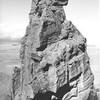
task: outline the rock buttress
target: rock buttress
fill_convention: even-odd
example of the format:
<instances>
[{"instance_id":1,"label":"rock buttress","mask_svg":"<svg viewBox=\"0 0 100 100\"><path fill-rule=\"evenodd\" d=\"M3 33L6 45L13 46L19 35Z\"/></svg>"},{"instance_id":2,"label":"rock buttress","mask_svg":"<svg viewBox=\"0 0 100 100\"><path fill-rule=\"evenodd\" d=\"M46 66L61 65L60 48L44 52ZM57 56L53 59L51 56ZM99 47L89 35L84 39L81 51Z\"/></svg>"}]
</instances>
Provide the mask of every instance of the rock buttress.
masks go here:
<instances>
[{"instance_id":1,"label":"rock buttress","mask_svg":"<svg viewBox=\"0 0 100 100\"><path fill-rule=\"evenodd\" d=\"M94 77L91 71L90 66L89 58L86 49L87 49L86 40L82 35L72 23L71 21L67 21L65 15L63 7L64 6L68 4L68 0L32 0L32 3L31 10L29 14L30 21L28 27L27 25L26 33L22 40L21 45L20 57L21 61L21 87L21 91L20 89L21 95L21 100L43 100L41 99L47 100L51 100L55 99L60 100L68 100L73 98L74 97L79 97L79 94L83 92L86 93L85 91L89 91L88 95L93 87L93 85Z\"/></svg>"}]
</instances>

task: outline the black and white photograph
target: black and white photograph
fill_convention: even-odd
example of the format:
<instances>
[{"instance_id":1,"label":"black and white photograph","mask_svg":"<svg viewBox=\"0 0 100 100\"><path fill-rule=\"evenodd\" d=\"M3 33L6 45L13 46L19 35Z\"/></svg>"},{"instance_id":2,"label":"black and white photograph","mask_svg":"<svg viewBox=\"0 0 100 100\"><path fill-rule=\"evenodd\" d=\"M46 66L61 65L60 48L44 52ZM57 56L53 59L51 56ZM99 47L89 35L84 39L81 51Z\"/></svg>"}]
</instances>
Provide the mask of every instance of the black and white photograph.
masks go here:
<instances>
[{"instance_id":1,"label":"black and white photograph","mask_svg":"<svg viewBox=\"0 0 100 100\"><path fill-rule=\"evenodd\" d=\"M100 100L100 1L98 0L0 0L0 100Z\"/></svg>"}]
</instances>

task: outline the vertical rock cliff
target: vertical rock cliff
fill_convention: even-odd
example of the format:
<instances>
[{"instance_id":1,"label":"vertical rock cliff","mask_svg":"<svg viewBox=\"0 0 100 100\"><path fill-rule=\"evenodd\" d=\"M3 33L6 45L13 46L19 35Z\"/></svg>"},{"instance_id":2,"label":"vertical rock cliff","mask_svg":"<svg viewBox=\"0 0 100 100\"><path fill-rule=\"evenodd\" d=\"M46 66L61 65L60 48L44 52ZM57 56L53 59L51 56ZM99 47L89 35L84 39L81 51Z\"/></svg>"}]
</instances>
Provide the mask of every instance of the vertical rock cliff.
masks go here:
<instances>
[{"instance_id":1,"label":"vertical rock cliff","mask_svg":"<svg viewBox=\"0 0 100 100\"><path fill-rule=\"evenodd\" d=\"M27 25L26 33L22 40L21 45L20 55L21 63L21 70L19 75L19 85L15 88L14 89L14 99L17 100L70 100L88 100L88 97L92 90L94 90L93 84L94 78L94 77L91 71L90 66L89 58L86 50L87 50L86 40L83 36L78 30L72 23L71 21L67 21L66 18L63 7L64 6L68 4L68 0L32 0L31 10L30 11L29 15L30 21L28 27Z\"/></svg>"}]
</instances>

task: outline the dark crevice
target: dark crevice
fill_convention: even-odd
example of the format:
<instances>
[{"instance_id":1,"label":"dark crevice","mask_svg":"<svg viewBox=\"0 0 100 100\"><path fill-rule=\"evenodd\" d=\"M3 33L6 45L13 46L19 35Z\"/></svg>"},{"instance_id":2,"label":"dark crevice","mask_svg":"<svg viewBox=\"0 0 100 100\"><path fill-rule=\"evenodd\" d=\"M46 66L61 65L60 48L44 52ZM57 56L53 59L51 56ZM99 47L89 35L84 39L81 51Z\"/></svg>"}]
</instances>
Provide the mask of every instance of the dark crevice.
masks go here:
<instances>
[{"instance_id":1,"label":"dark crevice","mask_svg":"<svg viewBox=\"0 0 100 100\"><path fill-rule=\"evenodd\" d=\"M74 48L73 46L69 52L71 55L73 53L74 49Z\"/></svg>"},{"instance_id":2,"label":"dark crevice","mask_svg":"<svg viewBox=\"0 0 100 100\"><path fill-rule=\"evenodd\" d=\"M36 48L36 51L41 51L45 50L46 47L47 49L47 42L43 43L42 42L42 46L41 44L39 48Z\"/></svg>"},{"instance_id":3,"label":"dark crevice","mask_svg":"<svg viewBox=\"0 0 100 100\"><path fill-rule=\"evenodd\" d=\"M61 40L63 40L64 38L64 40L68 39L68 35L64 36Z\"/></svg>"},{"instance_id":4,"label":"dark crevice","mask_svg":"<svg viewBox=\"0 0 100 100\"><path fill-rule=\"evenodd\" d=\"M62 100L63 96L73 88L74 87L70 87L69 84L65 84L65 85L59 88L56 93L49 91L44 93L40 92L38 92L35 96L33 100L58 100ZM53 95L54 96L57 98L51 99Z\"/></svg>"},{"instance_id":5,"label":"dark crevice","mask_svg":"<svg viewBox=\"0 0 100 100\"><path fill-rule=\"evenodd\" d=\"M65 85L59 88L56 93L55 96L61 99L62 100L63 96L73 88L68 85L70 84L65 84Z\"/></svg>"},{"instance_id":6,"label":"dark crevice","mask_svg":"<svg viewBox=\"0 0 100 100\"><path fill-rule=\"evenodd\" d=\"M63 40L64 38L64 40L73 38L73 33L69 32L67 32L65 36L60 40Z\"/></svg>"},{"instance_id":7,"label":"dark crevice","mask_svg":"<svg viewBox=\"0 0 100 100\"><path fill-rule=\"evenodd\" d=\"M44 72L48 71L50 66L52 65L47 63L45 67L42 69Z\"/></svg>"},{"instance_id":8,"label":"dark crevice","mask_svg":"<svg viewBox=\"0 0 100 100\"><path fill-rule=\"evenodd\" d=\"M37 14L40 18L42 15L42 8L41 10L39 6L37 6L35 10L35 14ZM30 14L31 16L31 13Z\"/></svg>"},{"instance_id":9,"label":"dark crevice","mask_svg":"<svg viewBox=\"0 0 100 100\"><path fill-rule=\"evenodd\" d=\"M72 59L73 57L78 55L79 54L79 50L75 47L72 47L70 51L69 52L70 54L69 59Z\"/></svg>"},{"instance_id":10,"label":"dark crevice","mask_svg":"<svg viewBox=\"0 0 100 100\"><path fill-rule=\"evenodd\" d=\"M83 52L87 51L86 50L86 45L84 44L80 44L78 48Z\"/></svg>"},{"instance_id":11,"label":"dark crevice","mask_svg":"<svg viewBox=\"0 0 100 100\"><path fill-rule=\"evenodd\" d=\"M39 6L37 6L36 10L35 8L35 13L37 13L39 9Z\"/></svg>"},{"instance_id":12,"label":"dark crevice","mask_svg":"<svg viewBox=\"0 0 100 100\"><path fill-rule=\"evenodd\" d=\"M32 62L31 69L31 75L33 75L33 64Z\"/></svg>"},{"instance_id":13,"label":"dark crevice","mask_svg":"<svg viewBox=\"0 0 100 100\"><path fill-rule=\"evenodd\" d=\"M60 60L58 62L57 60L55 64L57 68L60 64Z\"/></svg>"},{"instance_id":14,"label":"dark crevice","mask_svg":"<svg viewBox=\"0 0 100 100\"><path fill-rule=\"evenodd\" d=\"M82 72L80 73L76 76L71 79L70 78L70 82L72 82L76 80L81 76Z\"/></svg>"},{"instance_id":15,"label":"dark crevice","mask_svg":"<svg viewBox=\"0 0 100 100\"><path fill-rule=\"evenodd\" d=\"M43 24L43 32L46 31L48 26L50 27L50 25L55 24L55 22L49 21L45 21Z\"/></svg>"},{"instance_id":16,"label":"dark crevice","mask_svg":"<svg viewBox=\"0 0 100 100\"><path fill-rule=\"evenodd\" d=\"M52 5L54 6L58 6L58 3L56 2Z\"/></svg>"},{"instance_id":17,"label":"dark crevice","mask_svg":"<svg viewBox=\"0 0 100 100\"><path fill-rule=\"evenodd\" d=\"M64 0L59 0L55 2L54 2L53 6L63 6L68 4L68 1Z\"/></svg>"},{"instance_id":18,"label":"dark crevice","mask_svg":"<svg viewBox=\"0 0 100 100\"><path fill-rule=\"evenodd\" d=\"M41 0L38 0L39 3Z\"/></svg>"},{"instance_id":19,"label":"dark crevice","mask_svg":"<svg viewBox=\"0 0 100 100\"><path fill-rule=\"evenodd\" d=\"M55 11L57 10L52 10L53 13L57 12Z\"/></svg>"},{"instance_id":20,"label":"dark crevice","mask_svg":"<svg viewBox=\"0 0 100 100\"><path fill-rule=\"evenodd\" d=\"M39 17L43 16L42 15L42 11L39 11L38 14Z\"/></svg>"},{"instance_id":21,"label":"dark crevice","mask_svg":"<svg viewBox=\"0 0 100 100\"><path fill-rule=\"evenodd\" d=\"M85 63L90 64L90 61L89 60Z\"/></svg>"},{"instance_id":22,"label":"dark crevice","mask_svg":"<svg viewBox=\"0 0 100 100\"><path fill-rule=\"evenodd\" d=\"M56 94L52 93L54 92L49 91L48 92L42 93L38 92L35 96L33 100L51 100L51 96Z\"/></svg>"},{"instance_id":23,"label":"dark crevice","mask_svg":"<svg viewBox=\"0 0 100 100\"><path fill-rule=\"evenodd\" d=\"M69 59L72 59L73 57L78 55L79 51L77 51L77 52L69 56Z\"/></svg>"},{"instance_id":24,"label":"dark crevice","mask_svg":"<svg viewBox=\"0 0 100 100\"><path fill-rule=\"evenodd\" d=\"M48 25L48 21L47 21L43 23L43 29L46 29Z\"/></svg>"},{"instance_id":25,"label":"dark crevice","mask_svg":"<svg viewBox=\"0 0 100 100\"><path fill-rule=\"evenodd\" d=\"M42 0L37 0L39 1L35 1L37 2L36 6L38 6L40 1Z\"/></svg>"},{"instance_id":26,"label":"dark crevice","mask_svg":"<svg viewBox=\"0 0 100 100\"><path fill-rule=\"evenodd\" d=\"M31 56L32 59L36 62L40 62L42 59L42 57L41 57L36 54L32 53Z\"/></svg>"}]
</instances>

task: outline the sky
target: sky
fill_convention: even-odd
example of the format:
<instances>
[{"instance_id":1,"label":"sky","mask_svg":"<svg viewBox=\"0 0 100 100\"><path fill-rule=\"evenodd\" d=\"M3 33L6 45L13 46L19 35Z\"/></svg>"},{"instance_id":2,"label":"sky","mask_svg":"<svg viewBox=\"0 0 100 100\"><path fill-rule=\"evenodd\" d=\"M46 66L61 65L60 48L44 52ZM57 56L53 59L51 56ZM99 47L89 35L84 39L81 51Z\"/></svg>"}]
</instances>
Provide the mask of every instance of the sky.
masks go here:
<instances>
[{"instance_id":1,"label":"sky","mask_svg":"<svg viewBox=\"0 0 100 100\"><path fill-rule=\"evenodd\" d=\"M100 47L100 41L99 37L100 32L99 28L100 24L100 20L99 20L100 15L99 4L100 4L99 0L69 0L69 4L65 7L64 7L66 15L67 20L71 20L73 23L83 35L84 36L87 38L87 43L90 45L97 45L95 46ZM26 28L27 24L28 26L29 19L28 15L30 10L31 4L31 0L0 0L0 38L8 37L13 38L19 38L23 36L24 36Z\"/></svg>"}]
</instances>

